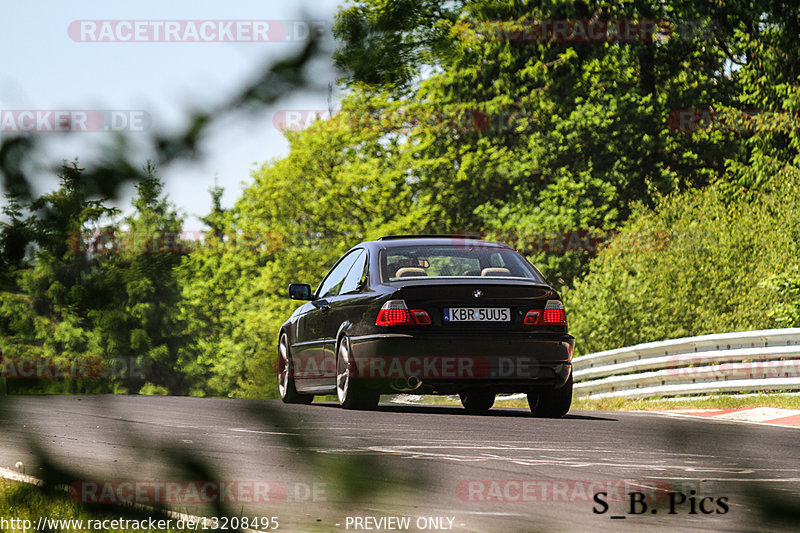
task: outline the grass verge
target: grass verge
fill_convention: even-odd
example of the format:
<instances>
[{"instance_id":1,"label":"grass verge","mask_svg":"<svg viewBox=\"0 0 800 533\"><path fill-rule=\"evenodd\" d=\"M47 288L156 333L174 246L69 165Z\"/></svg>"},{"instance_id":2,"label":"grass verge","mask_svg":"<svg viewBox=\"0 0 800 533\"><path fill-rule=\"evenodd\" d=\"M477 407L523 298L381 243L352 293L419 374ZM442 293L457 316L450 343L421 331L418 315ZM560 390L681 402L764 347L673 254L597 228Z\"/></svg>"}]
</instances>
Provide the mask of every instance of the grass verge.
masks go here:
<instances>
[{"instance_id":1,"label":"grass verge","mask_svg":"<svg viewBox=\"0 0 800 533\"><path fill-rule=\"evenodd\" d=\"M724 395L705 397L662 398L654 399L625 399L619 398L597 399L573 398L571 410L632 411L636 410L655 411L697 409L718 409L716 410L743 408L768 407L790 409L800 409L800 396L788 394L759 394L757 395ZM424 396L420 403L450 405L461 405L457 396ZM495 407L509 407L528 408L527 399L513 399L509 400L496 400Z\"/></svg>"},{"instance_id":2,"label":"grass verge","mask_svg":"<svg viewBox=\"0 0 800 533\"><path fill-rule=\"evenodd\" d=\"M33 533L41 516L49 519L46 530L55 533L84 533L88 531L103 533L119 533L135 531L139 533L174 533L194 531L194 528L177 528L178 519L165 516L155 511L149 517L140 510L118 510L111 512L93 511L71 500L65 492L45 490L35 485L0 478L0 520L5 520L0 528L11 533ZM146 524L151 517L155 522L171 519L171 527L156 529L145 527L130 528L130 526ZM116 522L121 527L114 527L113 520L128 520L128 523ZM99 522L90 524L89 520ZM169 526L165 521L160 524Z\"/></svg>"}]
</instances>

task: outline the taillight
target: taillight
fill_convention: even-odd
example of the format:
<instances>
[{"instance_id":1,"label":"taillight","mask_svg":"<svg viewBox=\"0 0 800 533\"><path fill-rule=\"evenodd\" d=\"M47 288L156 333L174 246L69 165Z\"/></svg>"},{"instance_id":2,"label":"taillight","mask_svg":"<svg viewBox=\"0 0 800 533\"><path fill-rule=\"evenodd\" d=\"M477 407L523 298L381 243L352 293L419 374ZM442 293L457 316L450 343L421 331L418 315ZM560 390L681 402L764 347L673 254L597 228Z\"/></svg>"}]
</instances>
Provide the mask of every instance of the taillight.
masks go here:
<instances>
[{"instance_id":1,"label":"taillight","mask_svg":"<svg viewBox=\"0 0 800 533\"><path fill-rule=\"evenodd\" d=\"M559 300L547 300L540 322L540 324L555 325L567 325L563 303Z\"/></svg>"},{"instance_id":2,"label":"taillight","mask_svg":"<svg viewBox=\"0 0 800 533\"><path fill-rule=\"evenodd\" d=\"M429 315L428 315L427 311L419 309L413 309L410 311L417 325L426 325L431 324L431 320Z\"/></svg>"},{"instance_id":3,"label":"taillight","mask_svg":"<svg viewBox=\"0 0 800 533\"><path fill-rule=\"evenodd\" d=\"M529 310L524 317L523 324L528 325L534 325L538 324L541 314L541 310Z\"/></svg>"},{"instance_id":4,"label":"taillight","mask_svg":"<svg viewBox=\"0 0 800 533\"><path fill-rule=\"evenodd\" d=\"M376 325L383 326L406 325L426 325L431 324L431 319L426 310L418 309L408 309L404 300L389 300L384 304L380 310L376 320Z\"/></svg>"}]
</instances>

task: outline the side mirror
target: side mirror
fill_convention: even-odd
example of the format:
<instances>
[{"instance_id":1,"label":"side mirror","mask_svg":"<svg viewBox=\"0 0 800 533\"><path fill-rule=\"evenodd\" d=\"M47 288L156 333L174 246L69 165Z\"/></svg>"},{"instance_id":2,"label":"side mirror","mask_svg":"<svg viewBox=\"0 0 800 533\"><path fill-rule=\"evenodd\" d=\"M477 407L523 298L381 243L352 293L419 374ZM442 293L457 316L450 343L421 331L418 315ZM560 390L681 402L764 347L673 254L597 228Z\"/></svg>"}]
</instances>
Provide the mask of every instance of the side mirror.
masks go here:
<instances>
[{"instance_id":1,"label":"side mirror","mask_svg":"<svg viewBox=\"0 0 800 533\"><path fill-rule=\"evenodd\" d=\"M289 294L289 298L297 300L312 300L312 294L310 285L306 284L290 284L288 288Z\"/></svg>"}]
</instances>

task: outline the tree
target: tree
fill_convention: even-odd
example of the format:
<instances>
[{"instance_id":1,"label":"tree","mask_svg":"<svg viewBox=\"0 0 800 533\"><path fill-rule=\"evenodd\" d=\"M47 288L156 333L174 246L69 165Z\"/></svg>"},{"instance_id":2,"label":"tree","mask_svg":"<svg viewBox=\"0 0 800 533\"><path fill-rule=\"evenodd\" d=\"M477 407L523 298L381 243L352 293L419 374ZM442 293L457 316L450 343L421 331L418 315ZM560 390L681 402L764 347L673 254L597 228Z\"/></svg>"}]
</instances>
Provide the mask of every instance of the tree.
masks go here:
<instances>
[{"instance_id":1,"label":"tree","mask_svg":"<svg viewBox=\"0 0 800 533\"><path fill-rule=\"evenodd\" d=\"M187 339L183 322L179 317L181 298L177 269L188 252L181 239L182 218L163 194L163 184L157 176L155 166L148 162L144 170L144 178L136 184L137 194L133 201L134 213L122 220L123 231L115 228L115 246L102 262L103 275L93 289L94 294L105 295L104 305L96 307L89 315L94 325L100 351L109 357L135 358L140 368L145 369L145 376L128 376L127 385L130 392L136 391L146 384L178 394L186 394L192 386L185 370L179 362L179 354Z\"/></svg>"},{"instance_id":2,"label":"tree","mask_svg":"<svg viewBox=\"0 0 800 533\"><path fill-rule=\"evenodd\" d=\"M547 3L536 6L477 1L435 4L410 0L388 4L378 0L365 0L341 11L334 30L343 42L336 56L337 64L347 71L350 89L410 107L430 122L461 116L460 128L420 127L413 130L399 152L414 153L413 159L392 153L397 165L406 164L418 183L415 188L418 212L426 214L426 230L499 234L521 242L546 234L570 232L608 232L627 219L635 202L653 205L653 196L704 185L725 168L725 160L742 153L731 134L698 136L675 130L669 119L673 111L734 103L736 83L724 67L727 56L719 47L704 47L700 36L675 31L667 38L665 27L651 39L603 42L525 37L533 22L545 20L683 20L688 17L707 25L712 15L698 12L693 5L607 2ZM583 271L593 252L584 250L570 252L525 250L544 267L549 279L564 278L568 284ZM404 64L395 65L396 54L384 60L360 53L368 46L376 52L398 46ZM464 117L484 117L484 125L465 122ZM386 21L391 16L397 21L391 31Z\"/></svg>"},{"instance_id":3,"label":"tree","mask_svg":"<svg viewBox=\"0 0 800 533\"><path fill-rule=\"evenodd\" d=\"M731 198L724 186L716 185L661 198L655 210L643 208L635 214L590 265L589 273L564 295L571 331L578 340L576 352L583 354L645 342L705 334L795 326L800 307L796 288L800 266L800 168L786 166L767 191L753 191Z\"/></svg>"}]
</instances>

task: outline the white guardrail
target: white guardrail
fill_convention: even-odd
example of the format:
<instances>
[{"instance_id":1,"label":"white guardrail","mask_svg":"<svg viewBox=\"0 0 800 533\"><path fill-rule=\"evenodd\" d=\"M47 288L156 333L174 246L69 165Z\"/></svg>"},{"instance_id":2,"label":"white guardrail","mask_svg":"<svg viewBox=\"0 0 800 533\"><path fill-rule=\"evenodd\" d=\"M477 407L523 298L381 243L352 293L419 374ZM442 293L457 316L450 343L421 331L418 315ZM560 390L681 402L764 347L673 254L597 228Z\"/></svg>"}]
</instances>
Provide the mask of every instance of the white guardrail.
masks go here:
<instances>
[{"instance_id":1,"label":"white guardrail","mask_svg":"<svg viewBox=\"0 0 800 533\"><path fill-rule=\"evenodd\" d=\"M580 356L573 360L575 385L574 394L578 397L603 398L616 397L639 398L718 393L788 390L800 390L800 328L788 328L707 335L647 343Z\"/></svg>"}]
</instances>

